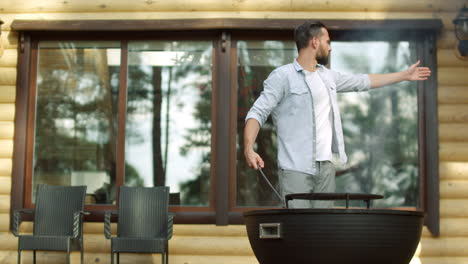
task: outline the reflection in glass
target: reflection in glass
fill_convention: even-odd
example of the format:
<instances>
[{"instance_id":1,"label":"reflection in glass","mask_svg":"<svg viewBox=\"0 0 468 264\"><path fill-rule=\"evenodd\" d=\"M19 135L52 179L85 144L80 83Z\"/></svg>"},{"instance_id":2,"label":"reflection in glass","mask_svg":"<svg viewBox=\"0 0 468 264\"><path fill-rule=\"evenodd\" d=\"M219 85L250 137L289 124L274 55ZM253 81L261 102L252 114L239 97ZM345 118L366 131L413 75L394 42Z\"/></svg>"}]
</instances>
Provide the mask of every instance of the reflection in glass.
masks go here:
<instances>
[{"instance_id":1,"label":"reflection in glass","mask_svg":"<svg viewBox=\"0 0 468 264\"><path fill-rule=\"evenodd\" d=\"M368 93L339 93L338 99L342 117L346 148L349 160L345 166L337 166L337 192L354 192L375 193L384 195L385 199L374 203L374 206L389 207L418 206L419 185L418 160L418 126L417 91L415 82L403 82L386 88L373 90ZM294 42L268 41L238 41L238 69L238 107L237 132L237 173L236 206L279 206L278 200L257 172L247 167L243 154L243 132L246 113L263 90L263 82L273 69L281 65L291 63L297 55ZM415 50L414 43L404 42L332 42L331 68L338 71L356 73L383 73L403 70L414 61ZM259 133L256 144L257 151L265 161L265 173L273 184L277 185L277 170L276 135L270 118Z\"/></svg>"},{"instance_id":2,"label":"reflection in glass","mask_svg":"<svg viewBox=\"0 0 468 264\"><path fill-rule=\"evenodd\" d=\"M212 90L211 86L212 66L212 43L207 41L145 41L145 42L129 42L129 51L126 140L126 159L125 184L131 186L169 186L171 191L171 205L198 206L209 206L211 143L211 98Z\"/></svg>"},{"instance_id":3,"label":"reflection in glass","mask_svg":"<svg viewBox=\"0 0 468 264\"><path fill-rule=\"evenodd\" d=\"M341 111L346 147L349 160L345 166L339 167L337 175L337 192L358 192L382 194L386 199L373 202L375 207L417 207L419 203L418 120L418 104L416 82L402 82L380 89L374 89L366 93L342 93L338 95L338 99ZM339 71L357 73L387 73L405 70L410 65L416 61L416 54L415 43L405 41L382 42L332 42L331 68Z\"/></svg>"},{"instance_id":4,"label":"reflection in glass","mask_svg":"<svg viewBox=\"0 0 468 264\"><path fill-rule=\"evenodd\" d=\"M263 89L263 82L274 68L293 62L297 54L296 48L294 42L274 41L238 41L237 46L238 50L237 67L238 91L237 140L237 163L236 202L237 206L276 206L281 205L271 189L257 171L250 169L245 161L243 146L243 132L245 120L248 111L260 94ZM265 167L263 170L270 181L274 185L278 188L276 138L276 133L270 116L267 121L260 131L256 141L256 150L265 162Z\"/></svg>"},{"instance_id":5,"label":"reflection in glass","mask_svg":"<svg viewBox=\"0 0 468 264\"><path fill-rule=\"evenodd\" d=\"M42 183L68 186L87 185L87 203L101 203L110 204L115 202L115 164L116 158L118 85L120 66L120 44L116 42L95 42L75 41L71 42L57 41L48 41L39 43L38 60L36 110L33 173L33 202L37 185Z\"/></svg>"}]
</instances>

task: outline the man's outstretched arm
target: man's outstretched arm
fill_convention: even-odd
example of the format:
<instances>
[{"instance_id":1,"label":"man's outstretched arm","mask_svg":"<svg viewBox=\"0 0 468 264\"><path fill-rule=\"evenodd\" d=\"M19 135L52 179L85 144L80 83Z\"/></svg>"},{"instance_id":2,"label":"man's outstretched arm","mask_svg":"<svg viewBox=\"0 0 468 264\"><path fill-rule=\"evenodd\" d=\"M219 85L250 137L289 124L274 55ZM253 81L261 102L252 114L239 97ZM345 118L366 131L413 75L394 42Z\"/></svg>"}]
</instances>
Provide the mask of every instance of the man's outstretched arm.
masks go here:
<instances>
[{"instance_id":1,"label":"man's outstretched arm","mask_svg":"<svg viewBox=\"0 0 468 264\"><path fill-rule=\"evenodd\" d=\"M371 83L371 88L376 88L395 83L403 81L412 81L427 80L431 73L430 69L427 67L418 67L420 61L418 60L415 64L411 65L407 70L399 72L384 74L369 74L369 78Z\"/></svg>"},{"instance_id":2,"label":"man's outstretched arm","mask_svg":"<svg viewBox=\"0 0 468 264\"><path fill-rule=\"evenodd\" d=\"M251 118L247 120L244 130L244 153L248 166L255 169L258 169L258 164L262 169L264 166L264 162L262 158L254 151L253 147L258 134L260 129L260 125L256 119Z\"/></svg>"}]
</instances>

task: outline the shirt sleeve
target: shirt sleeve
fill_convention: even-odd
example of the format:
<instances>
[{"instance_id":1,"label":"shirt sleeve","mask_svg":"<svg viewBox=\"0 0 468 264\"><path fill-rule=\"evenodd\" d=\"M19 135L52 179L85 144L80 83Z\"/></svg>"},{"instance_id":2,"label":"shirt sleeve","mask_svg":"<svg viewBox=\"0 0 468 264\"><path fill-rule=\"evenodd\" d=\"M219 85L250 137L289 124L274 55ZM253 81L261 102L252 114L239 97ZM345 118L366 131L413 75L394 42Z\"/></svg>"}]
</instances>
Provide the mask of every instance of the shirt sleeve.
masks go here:
<instances>
[{"instance_id":1,"label":"shirt sleeve","mask_svg":"<svg viewBox=\"0 0 468 264\"><path fill-rule=\"evenodd\" d=\"M371 86L370 80L368 74L357 74L343 73L334 71L330 71L336 84L336 88L337 92L358 92L370 90Z\"/></svg>"},{"instance_id":2,"label":"shirt sleeve","mask_svg":"<svg viewBox=\"0 0 468 264\"><path fill-rule=\"evenodd\" d=\"M245 123L249 119L253 118L259 122L260 126L263 126L267 119L270 114L280 102L284 96L284 84L286 80L281 75L278 69L277 69L272 72L264 82L263 86L263 90L249 111L245 119Z\"/></svg>"}]
</instances>

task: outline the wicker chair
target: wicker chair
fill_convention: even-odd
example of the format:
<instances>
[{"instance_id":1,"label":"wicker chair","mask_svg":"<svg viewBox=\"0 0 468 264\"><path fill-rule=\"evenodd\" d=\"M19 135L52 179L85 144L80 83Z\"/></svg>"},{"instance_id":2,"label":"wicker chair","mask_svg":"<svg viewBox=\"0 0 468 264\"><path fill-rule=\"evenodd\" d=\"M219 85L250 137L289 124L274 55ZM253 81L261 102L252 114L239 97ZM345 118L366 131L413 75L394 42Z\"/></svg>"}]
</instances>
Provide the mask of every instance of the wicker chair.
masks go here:
<instances>
[{"instance_id":1,"label":"wicker chair","mask_svg":"<svg viewBox=\"0 0 468 264\"><path fill-rule=\"evenodd\" d=\"M62 186L42 185L38 185L36 203L35 209L26 209L16 210L13 212L14 216L12 233L18 238L18 264L21 263L21 250L33 250L33 263L36 263L36 250L55 251L67 251L66 263L70 263L70 251L80 251L81 255L81 263L83 263L83 234L82 230L83 220L83 214L87 214L83 211L86 192L86 186ZM22 213L34 213L33 235L19 235L19 229Z\"/></svg>"},{"instance_id":2,"label":"wicker chair","mask_svg":"<svg viewBox=\"0 0 468 264\"><path fill-rule=\"evenodd\" d=\"M121 186L119 194L119 206L118 213L114 212L105 212L105 235L107 239L111 239L111 263L114 264L114 253L117 253L117 263L119 263L119 253L161 253L162 263L168 263L168 253L169 255L168 241L172 236L173 214L168 213L169 187L153 187L149 188L143 187L129 187ZM117 237L111 237L111 214L117 215Z\"/></svg>"}]
</instances>

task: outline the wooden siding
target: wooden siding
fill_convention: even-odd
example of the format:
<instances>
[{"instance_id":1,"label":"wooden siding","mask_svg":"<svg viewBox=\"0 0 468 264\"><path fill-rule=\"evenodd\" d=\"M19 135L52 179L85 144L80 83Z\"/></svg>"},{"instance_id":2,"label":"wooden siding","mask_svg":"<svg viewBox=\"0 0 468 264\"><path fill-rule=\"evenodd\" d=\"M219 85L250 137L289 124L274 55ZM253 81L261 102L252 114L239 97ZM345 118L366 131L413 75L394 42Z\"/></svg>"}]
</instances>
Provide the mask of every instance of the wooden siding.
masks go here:
<instances>
[{"instance_id":1,"label":"wooden siding","mask_svg":"<svg viewBox=\"0 0 468 264\"><path fill-rule=\"evenodd\" d=\"M439 104L440 186L441 205L440 238L435 238L424 228L422 240L411 264L455 264L468 263L468 178L468 84L468 62L457 59L454 52L455 40L452 21L458 11L468 1L458 0L439 1L435 0L407 1L402 0L358 1L339 0L335 1L243 0L231 0L225 1L211 0L135 1L129 4L127 0L38 1L28 0L3 0L0 4L0 18L5 22L0 40L6 51L0 59L0 263L16 263L16 254L17 239L8 231L11 186L12 152L14 129L16 77L18 34L9 30L13 19L42 19L46 20L63 19L178 19L215 18L237 18L356 19L392 19L441 18L444 25L437 42L439 81L438 100ZM257 263L248 243L244 226L233 225L222 227L210 225L175 225L174 238L170 241L171 263L207 264L211 263L236 264ZM109 242L103 237L103 223L85 223L85 263L109 263ZM159 255L123 254L121 263L160 263ZM46 252L38 254L38 259L50 263L63 263L64 254ZM31 263L31 254L25 252L23 263ZM24 223L21 230L31 232L31 223ZM79 254L72 253L72 263L79 263Z\"/></svg>"},{"instance_id":2,"label":"wooden siding","mask_svg":"<svg viewBox=\"0 0 468 264\"><path fill-rule=\"evenodd\" d=\"M374 11L391 12L428 12L453 11L463 6L463 1L457 0L447 0L443 1L435 0L421 0L408 2L407 0L352 1L350 0L330 1L308 0L227 0L223 1L215 0L199 0L189 1L183 0L161 1L148 0L144 1L135 1L129 4L127 0L103 0L95 1L91 0L75 1L62 1L44 0L40 1L28 0L3 0L1 8L4 13L24 13L28 12L41 13L47 12L51 13L60 12L116 12L120 11L135 12L143 10L157 12L181 12L188 11L197 12L210 11L214 12L229 11L285 11L289 12L306 11L325 11L334 12L338 11L345 12L353 11L364 12Z\"/></svg>"}]
</instances>

